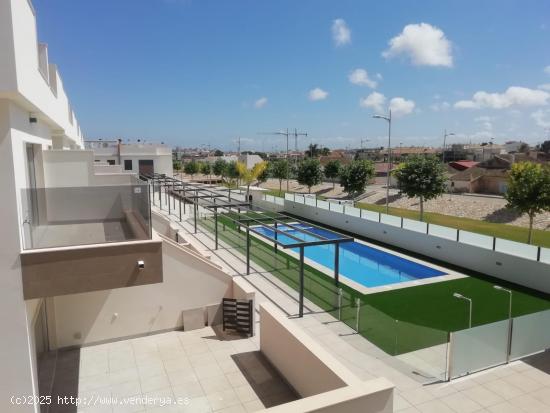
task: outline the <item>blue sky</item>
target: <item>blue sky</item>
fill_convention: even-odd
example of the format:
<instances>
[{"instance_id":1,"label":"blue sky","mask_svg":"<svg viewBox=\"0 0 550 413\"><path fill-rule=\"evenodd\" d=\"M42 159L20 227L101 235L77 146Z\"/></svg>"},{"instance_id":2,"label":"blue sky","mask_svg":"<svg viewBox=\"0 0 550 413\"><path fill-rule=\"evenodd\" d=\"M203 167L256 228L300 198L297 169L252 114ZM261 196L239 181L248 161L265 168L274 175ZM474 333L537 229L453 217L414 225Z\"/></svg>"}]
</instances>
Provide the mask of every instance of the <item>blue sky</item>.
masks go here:
<instances>
[{"instance_id":1,"label":"blue sky","mask_svg":"<svg viewBox=\"0 0 550 413\"><path fill-rule=\"evenodd\" d=\"M223 0L133 0L57 1L35 0L40 39L49 44L50 60L59 65L66 87L87 138L109 137L142 138L184 146L205 144L234 150L234 139L241 135L244 149L282 149L283 139L257 134L289 127L308 132L309 137L301 141L302 148L311 141L332 147L358 146L361 138L369 138L368 146L385 146L386 124L371 117L373 113L393 106L393 143L407 145L440 145L444 128L456 133L455 141L485 141L494 136L496 142L519 138L534 143L542 140L550 126L550 1L397 1L387 2L308 0L237 1Z\"/></svg>"}]
</instances>

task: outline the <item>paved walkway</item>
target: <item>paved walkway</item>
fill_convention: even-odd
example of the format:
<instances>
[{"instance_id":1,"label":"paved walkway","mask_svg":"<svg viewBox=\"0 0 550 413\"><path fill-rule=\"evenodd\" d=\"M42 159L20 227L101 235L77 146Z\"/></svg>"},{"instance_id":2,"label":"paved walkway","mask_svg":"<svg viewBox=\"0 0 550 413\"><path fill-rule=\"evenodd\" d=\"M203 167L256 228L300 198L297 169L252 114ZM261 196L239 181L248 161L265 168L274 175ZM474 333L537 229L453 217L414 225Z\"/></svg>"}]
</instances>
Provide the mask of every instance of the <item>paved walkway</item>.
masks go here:
<instances>
[{"instance_id":1,"label":"paved walkway","mask_svg":"<svg viewBox=\"0 0 550 413\"><path fill-rule=\"evenodd\" d=\"M361 378L366 380L377 377L386 377L395 384L394 410L401 413L459 413L482 412L504 413L513 412L550 412L550 354L545 353L458 379L448 383L423 384L427 378L416 375L411 368L399 360L387 354L348 327L306 300L304 318L295 318L298 311L298 294L274 277L251 264L251 274L244 277L256 291L256 306L267 301L274 303L345 365ZM169 217L179 230L180 236L235 276L242 276L245 272L245 261L241 253L221 243L219 250L214 250L214 242L211 234L202 232L200 228L197 234L193 234L192 222L179 222L179 218L173 215ZM168 211L160 211L165 217ZM154 211L159 212L158 208L153 207Z\"/></svg>"}]
</instances>

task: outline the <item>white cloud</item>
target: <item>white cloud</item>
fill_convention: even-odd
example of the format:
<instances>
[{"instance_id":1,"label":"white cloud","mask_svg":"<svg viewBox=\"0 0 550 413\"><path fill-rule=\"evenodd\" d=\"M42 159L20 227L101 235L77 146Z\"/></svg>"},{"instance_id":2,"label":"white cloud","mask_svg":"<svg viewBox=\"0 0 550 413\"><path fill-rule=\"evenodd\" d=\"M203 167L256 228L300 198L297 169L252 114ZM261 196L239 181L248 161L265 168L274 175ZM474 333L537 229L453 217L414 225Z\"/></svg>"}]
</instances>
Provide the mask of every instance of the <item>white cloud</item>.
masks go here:
<instances>
[{"instance_id":1,"label":"white cloud","mask_svg":"<svg viewBox=\"0 0 550 413\"><path fill-rule=\"evenodd\" d=\"M320 88L315 88L309 91L309 100L314 101L318 101L326 99L328 97L329 93Z\"/></svg>"},{"instance_id":2,"label":"white cloud","mask_svg":"<svg viewBox=\"0 0 550 413\"><path fill-rule=\"evenodd\" d=\"M483 130L487 132L492 131L493 128L492 119L490 116L480 116L475 118L474 117L474 121L478 123L482 126Z\"/></svg>"},{"instance_id":3,"label":"white cloud","mask_svg":"<svg viewBox=\"0 0 550 413\"><path fill-rule=\"evenodd\" d=\"M436 112L448 110L450 107L451 106L449 102L445 101L441 102L437 102L433 104L430 106L431 110Z\"/></svg>"},{"instance_id":4,"label":"white cloud","mask_svg":"<svg viewBox=\"0 0 550 413\"><path fill-rule=\"evenodd\" d=\"M544 128L550 128L550 110L545 110L539 109L531 114L531 118L535 120L537 126Z\"/></svg>"},{"instance_id":5,"label":"white cloud","mask_svg":"<svg viewBox=\"0 0 550 413\"><path fill-rule=\"evenodd\" d=\"M546 105L550 99L550 94L542 90L529 89L529 88L513 86L508 88L504 93L488 93L484 91L479 91L474 94L471 100L462 100L455 103L453 107L460 109L478 109L482 108L501 109L507 108L513 106L539 106Z\"/></svg>"},{"instance_id":6,"label":"white cloud","mask_svg":"<svg viewBox=\"0 0 550 413\"><path fill-rule=\"evenodd\" d=\"M478 122L489 122L493 119L489 116L480 116L473 119L475 120L473 121Z\"/></svg>"},{"instance_id":7,"label":"white cloud","mask_svg":"<svg viewBox=\"0 0 550 413\"><path fill-rule=\"evenodd\" d=\"M540 89L547 91L550 91L550 83L545 83L547 84L542 84L537 86L539 90Z\"/></svg>"},{"instance_id":8,"label":"white cloud","mask_svg":"<svg viewBox=\"0 0 550 413\"><path fill-rule=\"evenodd\" d=\"M334 20L332 26L332 33L333 39L337 47L338 46L342 46L351 43L351 31L343 19L339 18Z\"/></svg>"},{"instance_id":9,"label":"white cloud","mask_svg":"<svg viewBox=\"0 0 550 413\"><path fill-rule=\"evenodd\" d=\"M376 75L375 75L377 79L381 80L383 79L383 75L382 77L381 73L376 73Z\"/></svg>"},{"instance_id":10,"label":"white cloud","mask_svg":"<svg viewBox=\"0 0 550 413\"><path fill-rule=\"evenodd\" d=\"M543 69L545 73L550 75L550 65L547 66Z\"/></svg>"},{"instance_id":11,"label":"white cloud","mask_svg":"<svg viewBox=\"0 0 550 413\"><path fill-rule=\"evenodd\" d=\"M364 69L354 69L348 76L349 81L354 84L361 86L367 86L373 89L377 87L377 82L369 78L368 72Z\"/></svg>"},{"instance_id":12,"label":"white cloud","mask_svg":"<svg viewBox=\"0 0 550 413\"><path fill-rule=\"evenodd\" d=\"M395 97L390 100L389 107L391 111L392 116L399 117L412 113L415 107L415 102L411 100L407 100L401 97Z\"/></svg>"},{"instance_id":13,"label":"white cloud","mask_svg":"<svg viewBox=\"0 0 550 413\"><path fill-rule=\"evenodd\" d=\"M259 109L265 107L268 102L268 98L266 97L262 97L258 99L254 102L254 108Z\"/></svg>"},{"instance_id":14,"label":"white cloud","mask_svg":"<svg viewBox=\"0 0 550 413\"><path fill-rule=\"evenodd\" d=\"M393 38L389 42L389 48L381 54L386 58L391 58L395 56L404 55L408 57L413 65L440 66L449 67L453 66L452 46L451 42L447 39L443 31L436 27L426 23L410 24L404 27L403 32Z\"/></svg>"},{"instance_id":15,"label":"white cloud","mask_svg":"<svg viewBox=\"0 0 550 413\"><path fill-rule=\"evenodd\" d=\"M386 101L386 97L382 94L377 92L374 92L364 98L361 98L359 103L361 107L366 108L371 108L375 110L373 111L380 112L384 112L384 106Z\"/></svg>"}]
</instances>

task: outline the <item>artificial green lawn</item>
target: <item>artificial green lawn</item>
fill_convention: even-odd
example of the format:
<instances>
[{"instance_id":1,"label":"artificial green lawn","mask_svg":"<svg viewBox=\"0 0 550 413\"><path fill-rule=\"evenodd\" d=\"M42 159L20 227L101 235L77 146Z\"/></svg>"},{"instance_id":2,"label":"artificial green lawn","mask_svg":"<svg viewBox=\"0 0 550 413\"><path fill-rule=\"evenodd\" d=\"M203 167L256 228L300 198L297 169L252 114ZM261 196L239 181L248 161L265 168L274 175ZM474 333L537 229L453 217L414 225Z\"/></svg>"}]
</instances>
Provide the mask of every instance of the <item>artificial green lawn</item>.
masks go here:
<instances>
[{"instance_id":1,"label":"artificial green lawn","mask_svg":"<svg viewBox=\"0 0 550 413\"><path fill-rule=\"evenodd\" d=\"M345 285L339 284L343 291L342 321L355 329L357 309L355 301L358 297L361 301L359 313L359 333L391 355L400 354L447 342L448 331L457 331L468 327L468 307L467 302L453 298L452 293L458 292L473 299L473 325L484 324L508 318L508 294L493 288L495 280L475 276L460 279L372 294L363 295ZM251 261L272 274L295 290L298 290L299 261L280 250L276 252L272 246L251 236ZM326 311L337 317L338 288L331 277L305 264L304 268L305 290L305 297ZM517 316L550 309L550 297L533 291L498 281L499 285L513 289L513 315ZM238 214L229 216L219 215L219 236L221 240L246 254L246 232L237 230L238 225L233 221ZM214 222L211 217L199 221L202 227L213 233Z\"/></svg>"}]
</instances>

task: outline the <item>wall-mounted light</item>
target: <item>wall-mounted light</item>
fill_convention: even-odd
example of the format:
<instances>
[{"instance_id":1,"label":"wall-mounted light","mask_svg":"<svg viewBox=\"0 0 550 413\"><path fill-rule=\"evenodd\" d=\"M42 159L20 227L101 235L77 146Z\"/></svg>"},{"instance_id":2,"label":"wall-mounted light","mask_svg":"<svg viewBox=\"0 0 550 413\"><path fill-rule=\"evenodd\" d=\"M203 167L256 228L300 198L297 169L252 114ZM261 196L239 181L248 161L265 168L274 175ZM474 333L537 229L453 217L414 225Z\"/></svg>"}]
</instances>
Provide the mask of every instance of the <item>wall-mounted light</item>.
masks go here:
<instances>
[{"instance_id":1,"label":"wall-mounted light","mask_svg":"<svg viewBox=\"0 0 550 413\"><path fill-rule=\"evenodd\" d=\"M38 120L35 114L31 113L29 113L29 123L33 124L38 122Z\"/></svg>"},{"instance_id":2,"label":"wall-mounted light","mask_svg":"<svg viewBox=\"0 0 550 413\"><path fill-rule=\"evenodd\" d=\"M137 263L138 268L141 269L145 268L145 264L143 260L138 260Z\"/></svg>"}]
</instances>

